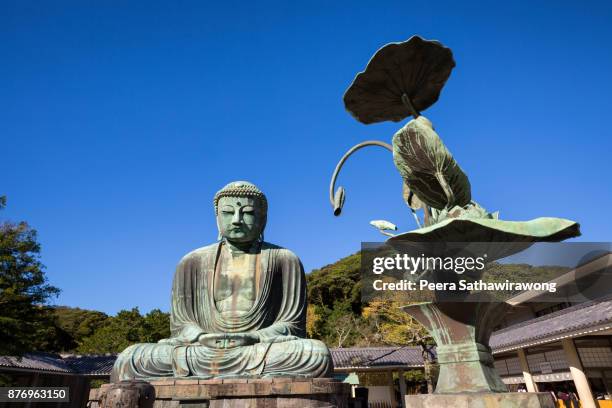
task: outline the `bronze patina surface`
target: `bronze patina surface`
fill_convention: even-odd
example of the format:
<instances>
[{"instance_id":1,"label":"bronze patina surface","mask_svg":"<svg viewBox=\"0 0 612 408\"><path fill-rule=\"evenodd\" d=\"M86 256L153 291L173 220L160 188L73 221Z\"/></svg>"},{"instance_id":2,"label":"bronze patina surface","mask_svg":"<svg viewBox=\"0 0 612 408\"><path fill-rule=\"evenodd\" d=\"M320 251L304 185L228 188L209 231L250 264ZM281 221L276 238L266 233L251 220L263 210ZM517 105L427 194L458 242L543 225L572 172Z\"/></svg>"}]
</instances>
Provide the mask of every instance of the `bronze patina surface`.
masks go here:
<instances>
[{"instance_id":1,"label":"bronze patina surface","mask_svg":"<svg viewBox=\"0 0 612 408\"><path fill-rule=\"evenodd\" d=\"M171 337L154 344L134 344L120 354L113 368L112 380L151 379L162 377L225 378L253 378L287 376L311 378L329 376L333 368L330 353L325 344L316 340L305 339L306 296L304 271L300 261L290 250L263 241L263 234L267 218L267 200L264 194L251 183L241 181L228 184L215 195L214 204L221 241L192 251L184 256L176 269L172 290L171 325Z\"/></svg>"},{"instance_id":2,"label":"bronze patina surface","mask_svg":"<svg viewBox=\"0 0 612 408\"><path fill-rule=\"evenodd\" d=\"M413 111L423 111L436 102L443 87L455 64L451 50L436 41L426 41L417 35L404 42L387 44L375 53L364 71L358 74L344 96L344 101L347 111L360 122L367 124L389 120L397 122L413 114ZM413 106L406 104L406 96Z\"/></svg>"},{"instance_id":3,"label":"bronze patina surface","mask_svg":"<svg viewBox=\"0 0 612 408\"><path fill-rule=\"evenodd\" d=\"M490 213L473 200L469 179L442 141L429 120L419 113L437 101L439 93L455 64L450 50L435 41L426 41L414 36L409 41L384 46L370 61L365 71L359 74L346 93L344 99L347 110L364 124L386 120L398 121L408 116L414 117L393 136L391 147L380 141L368 141L356 146L345 154L334 172L330 186L330 195L335 215L339 215L345 196L344 188L340 187L336 193L343 199L336 201L333 193L340 166L357 147L368 144L386 147L393 153L394 163L403 180L403 198L412 212L418 226L415 230L397 235L386 232L394 229L395 224L381 219L371 223L384 234L393 236L387 241L392 247L401 247L402 243L433 243L444 248L444 242L465 243L506 243L491 245L488 263L528 247L535 242L557 242L580 235L579 224L573 221L559 218L545 217L527 221L501 221L497 213ZM504 393L508 390L494 368L489 341L492 330L503 317L508 304L498 302L459 302L459 296L450 301L414 304L404 308L429 331L436 342L440 371L434 396L415 396L405 401L412 406L436 407L449 406L553 406L550 397L544 394L517 397ZM438 278L444 278L443 271L432 271L425 271ZM423 219L418 218L417 210L423 211ZM439 292L434 298L439 301L442 297ZM456 397L446 398L443 394L451 394ZM486 393L500 396L491 397Z\"/></svg>"}]
</instances>

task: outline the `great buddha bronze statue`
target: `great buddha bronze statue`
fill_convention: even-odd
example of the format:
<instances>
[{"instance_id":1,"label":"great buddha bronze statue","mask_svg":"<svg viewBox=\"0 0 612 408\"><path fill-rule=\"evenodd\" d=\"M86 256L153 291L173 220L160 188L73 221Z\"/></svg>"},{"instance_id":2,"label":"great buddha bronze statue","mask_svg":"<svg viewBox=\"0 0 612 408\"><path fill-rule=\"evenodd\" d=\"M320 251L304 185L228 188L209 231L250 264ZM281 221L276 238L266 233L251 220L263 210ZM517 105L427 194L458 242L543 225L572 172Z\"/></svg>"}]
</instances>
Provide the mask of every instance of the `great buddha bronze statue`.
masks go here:
<instances>
[{"instance_id":1,"label":"great buddha bronze statue","mask_svg":"<svg viewBox=\"0 0 612 408\"><path fill-rule=\"evenodd\" d=\"M220 241L188 253L180 262L175 273L172 292L171 321L171 337L154 344L136 344L127 348L119 355L112 372L112 381L164 377L227 378L284 376L307 377L325 377L331 374L333 367L329 350L323 342L305 338L306 295L305 276L300 260L290 251L263 241L263 233L267 218L267 198L255 185L242 181L229 183L215 195L214 202Z\"/></svg>"}]
</instances>

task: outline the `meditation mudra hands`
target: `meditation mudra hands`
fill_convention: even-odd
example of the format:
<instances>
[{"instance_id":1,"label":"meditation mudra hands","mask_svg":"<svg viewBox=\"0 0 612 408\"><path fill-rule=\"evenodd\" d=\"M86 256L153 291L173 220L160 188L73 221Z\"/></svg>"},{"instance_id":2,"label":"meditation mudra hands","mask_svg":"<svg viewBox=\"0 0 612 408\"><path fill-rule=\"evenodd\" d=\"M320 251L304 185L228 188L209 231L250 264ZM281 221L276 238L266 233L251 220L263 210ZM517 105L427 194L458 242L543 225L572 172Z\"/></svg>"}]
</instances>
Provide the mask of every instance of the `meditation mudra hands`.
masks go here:
<instances>
[{"instance_id":1,"label":"meditation mudra hands","mask_svg":"<svg viewBox=\"0 0 612 408\"><path fill-rule=\"evenodd\" d=\"M176 338L172 338L159 340L159 344L184 345L201 345L212 348L220 349L224 349L247 346L262 342L261 338L257 333L251 332L244 333L201 333L196 340L191 343L186 342ZM271 339L267 339L265 343L278 343L300 339L299 337L291 335L280 335Z\"/></svg>"},{"instance_id":2,"label":"meditation mudra hands","mask_svg":"<svg viewBox=\"0 0 612 408\"><path fill-rule=\"evenodd\" d=\"M204 333L199 335L197 339L191 342L190 342L176 338L162 339L157 342L161 344L168 344L177 346L200 345L218 349L223 349L246 346L260 342L259 336L255 333Z\"/></svg>"},{"instance_id":3,"label":"meditation mudra hands","mask_svg":"<svg viewBox=\"0 0 612 408\"><path fill-rule=\"evenodd\" d=\"M202 334L197 338L197 343L212 348L223 349L246 346L260 342L259 334L247 332L245 333L212 333Z\"/></svg>"}]
</instances>

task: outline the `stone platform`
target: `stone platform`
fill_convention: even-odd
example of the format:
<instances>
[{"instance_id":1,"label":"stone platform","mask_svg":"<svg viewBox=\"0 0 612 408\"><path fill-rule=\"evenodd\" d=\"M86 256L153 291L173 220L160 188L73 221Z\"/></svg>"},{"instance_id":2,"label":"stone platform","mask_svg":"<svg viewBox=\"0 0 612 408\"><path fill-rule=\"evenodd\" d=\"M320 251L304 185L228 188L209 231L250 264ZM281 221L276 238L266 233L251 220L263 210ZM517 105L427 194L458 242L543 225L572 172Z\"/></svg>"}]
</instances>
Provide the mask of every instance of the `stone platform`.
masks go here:
<instances>
[{"instance_id":1,"label":"stone platform","mask_svg":"<svg viewBox=\"0 0 612 408\"><path fill-rule=\"evenodd\" d=\"M249 379L205 380L165 379L148 382L154 389L154 400L139 403L141 407L166 408L277 408L347 408L350 395L350 385L328 378L303 379L299 378L280 377L271 379ZM107 406L125 406L125 408L137 408L124 403L110 402L109 395L118 389L117 385L123 385L124 383L106 384L100 388L91 390L88 407L93 408L107 408Z\"/></svg>"},{"instance_id":2,"label":"stone platform","mask_svg":"<svg viewBox=\"0 0 612 408\"><path fill-rule=\"evenodd\" d=\"M515 393L470 393L448 394L431 394L409 395L405 396L405 406L412 408L447 408L451 407L456 408L558 408L549 393Z\"/></svg>"}]
</instances>

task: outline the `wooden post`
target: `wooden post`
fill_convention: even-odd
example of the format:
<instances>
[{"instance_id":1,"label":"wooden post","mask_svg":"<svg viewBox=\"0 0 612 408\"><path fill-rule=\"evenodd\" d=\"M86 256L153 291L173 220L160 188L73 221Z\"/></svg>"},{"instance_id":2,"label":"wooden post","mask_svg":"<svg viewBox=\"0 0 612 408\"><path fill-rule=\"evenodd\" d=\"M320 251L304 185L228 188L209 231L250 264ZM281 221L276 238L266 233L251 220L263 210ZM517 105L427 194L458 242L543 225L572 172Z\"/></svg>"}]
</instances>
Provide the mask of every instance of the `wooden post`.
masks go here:
<instances>
[{"instance_id":1,"label":"wooden post","mask_svg":"<svg viewBox=\"0 0 612 408\"><path fill-rule=\"evenodd\" d=\"M393 371L387 371L387 375L390 392L391 402L392 406L395 406L396 402L394 385L393 376Z\"/></svg>"},{"instance_id":2,"label":"wooden post","mask_svg":"<svg viewBox=\"0 0 612 408\"><path fill-rule=\"evenodd\" d=\"M517 350L521 366L522 371L526 386L528 392L538 392L537 384L535 382L529 368L528 362L525 351L522 348Z\"/></svg>"},{"instance_id":3,"label":"wooden post","mask_svg":"<svg viewBox=\"0 0 612 408\"><path fill-rule=\"evenodd\" d=\"M582 408L598 408L593 397L589 384L573 341L570 337L562 340L563 348L565 352L565 356L569 365L571 374L579 397Z\"/></svg>"},{"instance_id":4,"label":"wooden post","mask_svg":"<svg viewBox=\"0 0 612 408\"><path fill-rule=\"evenodd\" d=\"M400 400L401 406L402 408L406 408L405 395L406 397L406 383L403 370L400 370L398 374L399 376L400 396L401 402Z\"/></svg>"}]
</instances>

